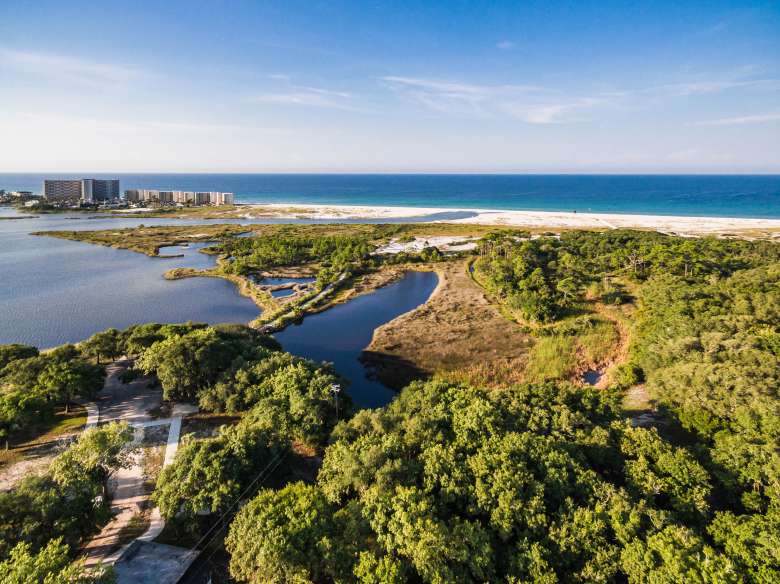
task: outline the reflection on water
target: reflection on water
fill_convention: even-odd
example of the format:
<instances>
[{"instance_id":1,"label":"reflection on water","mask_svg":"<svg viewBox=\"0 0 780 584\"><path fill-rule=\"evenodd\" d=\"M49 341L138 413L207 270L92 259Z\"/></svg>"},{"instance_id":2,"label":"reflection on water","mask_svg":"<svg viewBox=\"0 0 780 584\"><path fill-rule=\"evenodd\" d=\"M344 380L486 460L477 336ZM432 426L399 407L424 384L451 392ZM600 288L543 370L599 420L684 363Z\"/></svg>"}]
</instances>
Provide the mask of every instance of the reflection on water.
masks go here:
<instances>
[{"instance_id":1,"label":"reflection on water","mask_svg":"<svg viewBox=\"0 0 780 584\"><path fill-rule=\"evenodd\" d=\"M438 280L437 274L430 272L409 272L399 281L366 295L361 296L321 313L308 316L298 325L292 325L275 335L286 351L318 361L333 362L338 373L350 380L348 392L358 407L378 407L388 404L396 393L377 381L366 378L366 370L358 358L371 341L374 329L424 303L436 287Z\"/></svg>"},{"instance_id":2,"label":"reflection on water","mask_svg":"<svg viewBox=\"0 0 780 584\"><path fill-rule=\"evenodd\" d=\"M0 220L0 343L20 342L45 347L81 340L100 330L110 327L124 328L132 324L146 322L182 322L190 320L212 323L223 322L246 323L259 315L259 309L249 299L240 296L232 283L217 278L192 278L168 282L161 276L169 269L180 266L204 268L214 265L215 257L197 252L204 244L166 248L163 253L184 255L176 258L150 258L137 253L84 243L29 235L31 231L59 229L87 229L137 226L143 220L101 219L74 221L58 215L34 219ZM14 214L4 210L6 216Z\"/></svg>"},{"instance_id":3,"label":"reflection on water","mask_svg":"<svg viewBox=\"0 0 780 584\"><path fill-rule=\"evenodd\" d=\"M601 379L602 375L599 371L593 370L587 370L583 375L583 380L586 384L591 385L596 385Z\"/></svg>"},{"instance_id":4,"label":"reflection on water","mask_svg":"<svg viewBox=\"0 0 780 584\"><path fill-rule=\"evenodd\" d=\"M33 219L7 207L0 207L0 216L26 218L17 220L0 220L0 343L22 342L44 347L81 340L108 327L122 328L142 322L247 322L257 317L260 311L250 300L238 294L233 283L215 278L191 278L169 282L162 277L165 271L176 267L207 268L214 265L215 257L197 252L204 244L163 248L161 254L183 256L171 258L150 258L135 252L29 234L36 231L121 229L141 226L196 225L211 222L202 219L144 218L113 218L78 213L41 215ZM306 322L317 322L325 315L355 311L369 301L376 325L370 326L371 320L359 317L350 338L361 339L348 353L349 366L363 376L362 366L354 359L369 342L374 328L421 303L435 286L435 275L413 275L398 284L403 292L413 282L418 293L409 298L403 294L396 300L391 286L370 296L362 297L326 313L308 318ZM219 219L221 223L246 224L326 224L333 220L318 220L262 218L258 219ZM436 212L436 215L378 221L367 219L339 220L345 223L407 222L460 217ZM331 338L326 332L307 333L309 337ZM388 398L393 394L379 384L375 384ZM358 400L362 405L378 405L370 399ZM357 381L353 387L353 393L358 391L363 382ZM392 304L383 306L386 295ZM350 369L341 372L349 378Z\"/></svg>"},{"instance_id":5,"label":"reflection on water","mask_svg":"<svg viewBox=\"0 0 780 584\"><path fill-rule=\"evenodd\" d=\"M315 282L317 278L309 277L265 277L260 280L258 284L273 286L288 284L306 284Z\"/></svg>"}]
</instances>

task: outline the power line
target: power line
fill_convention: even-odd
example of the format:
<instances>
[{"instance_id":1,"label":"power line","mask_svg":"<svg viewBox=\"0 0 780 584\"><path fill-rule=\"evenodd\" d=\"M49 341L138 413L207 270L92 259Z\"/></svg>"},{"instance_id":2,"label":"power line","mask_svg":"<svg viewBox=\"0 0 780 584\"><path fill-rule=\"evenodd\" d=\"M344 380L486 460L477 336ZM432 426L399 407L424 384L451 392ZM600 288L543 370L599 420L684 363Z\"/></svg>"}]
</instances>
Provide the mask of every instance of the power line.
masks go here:
<instances>
[{"instance_id":1,"label":"power line","mask_svg":"<svg viewBox=\"0 0 780 584\"><path fill-rule=\"evenodd\" d=\"M260 471L249 485L222 514L214 525L192 546L191 551L195 551L196 549L206 538L213 530L216 526L220 525L225 518L250 490L257 482L272 464L277 463L272 470L272 472L286 455L286 453L276 455L266 466L263 470Z\"/></svg>"},{"instance_id":2,"label":"power line","mask_svg":"<svg viewBox=\"0 0 780 584\"><path fill-rule=\"evenodd\" d=\"M266 471L272 463L274 466L268 472L268 476L276 470L286 456L286 452L284 455L277 455L257 476L250 485L238 498L231 507L235 506L236 502L240 501L249 490ZM208 567L210 562L219 549L216 547L202 563L199 569L191 576L194 577L202 573L203 569ZM227 511L218 520L192 549L194 550L213 529L215 527L220 525L227 513ZM207 547L211 542L220 533L221 528L210 538L204 547Z\"/></svg>"}]
</instances>

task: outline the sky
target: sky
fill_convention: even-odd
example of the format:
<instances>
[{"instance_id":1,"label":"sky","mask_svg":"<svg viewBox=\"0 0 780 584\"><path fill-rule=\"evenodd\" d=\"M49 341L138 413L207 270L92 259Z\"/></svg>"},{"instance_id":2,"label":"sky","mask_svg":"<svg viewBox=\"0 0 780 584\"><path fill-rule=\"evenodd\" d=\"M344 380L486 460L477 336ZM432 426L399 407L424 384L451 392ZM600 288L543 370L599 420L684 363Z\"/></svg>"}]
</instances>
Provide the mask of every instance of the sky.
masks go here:
<instances>
[{"instance_id":1,"label":"sky","mask_svg":"<svg viewBox=\"0 0 780 584\"><path fill-rule=\"evenodd\" d=\"M625 2L443 1L439 2L175 0L94 1L0 0L0 172L625 172L780 173L780 2Z\"/></svg>"}]
</instances>

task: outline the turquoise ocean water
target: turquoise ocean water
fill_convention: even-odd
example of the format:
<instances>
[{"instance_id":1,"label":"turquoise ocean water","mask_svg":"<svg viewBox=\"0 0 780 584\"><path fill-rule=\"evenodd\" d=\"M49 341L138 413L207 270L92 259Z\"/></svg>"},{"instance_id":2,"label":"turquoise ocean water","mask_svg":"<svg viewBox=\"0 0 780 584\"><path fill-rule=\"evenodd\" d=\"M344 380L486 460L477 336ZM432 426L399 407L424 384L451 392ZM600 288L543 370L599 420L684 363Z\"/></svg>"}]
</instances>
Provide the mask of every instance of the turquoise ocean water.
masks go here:
<instances>
[{"instance_id":1,"label":"turquoise ocean water","mask_svg":"<svg viewBox=\"0 0 780 584\"><path fill-rule=\"evenodd\" d=\"M43 178L61 178L86 176L120 178L122 188L146 188L232 191L240 203L292 203L378 205L424 207L562 211L732 217L780 218L780 175L492 175L464 174L119 174L107 175L89 173L72 175L50 174L0 174L0 189L40 191Z\"/></svg>"}]
</instances>

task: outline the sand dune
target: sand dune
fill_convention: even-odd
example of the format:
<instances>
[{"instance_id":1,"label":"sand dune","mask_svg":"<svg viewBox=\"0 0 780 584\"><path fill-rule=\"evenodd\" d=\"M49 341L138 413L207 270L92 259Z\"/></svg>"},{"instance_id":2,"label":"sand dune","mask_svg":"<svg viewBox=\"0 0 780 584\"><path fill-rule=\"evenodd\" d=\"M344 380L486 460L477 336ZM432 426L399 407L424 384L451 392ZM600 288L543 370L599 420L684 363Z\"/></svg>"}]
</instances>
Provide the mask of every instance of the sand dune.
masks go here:
<instances>
[{"instance_id":1,"label":"sand dune","mask_svg":"<svg viewBox=\"0 0 780 584\"><path fill-rule=\"evenodd\" d=\"M246 205L252 210L247 214L251 216L255 210L267 215L271 213L280 217L302 217L333 220L357 218L386 219L400 219L447 213L458 217L441 220L452 223L495 225L534 228L577 228L581 229L606 228L629 228L648 229L685 235L720 234L754 232L771 232L780 237L780 219L770 219L697 217L654 215L527 211L476 209L400 207L374 207L345 205L285 204L267 204L263 205Z\"/></svg>"}]
</instances>

